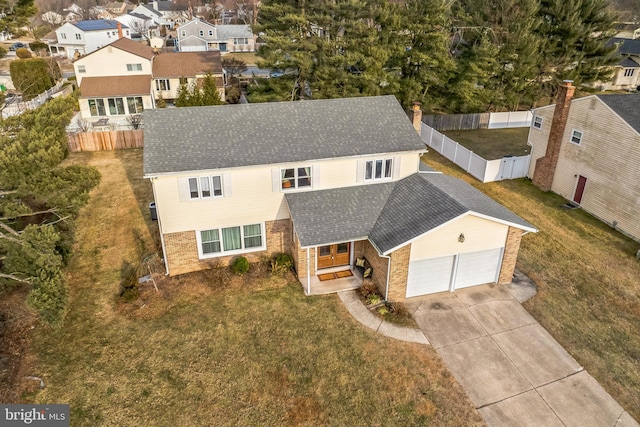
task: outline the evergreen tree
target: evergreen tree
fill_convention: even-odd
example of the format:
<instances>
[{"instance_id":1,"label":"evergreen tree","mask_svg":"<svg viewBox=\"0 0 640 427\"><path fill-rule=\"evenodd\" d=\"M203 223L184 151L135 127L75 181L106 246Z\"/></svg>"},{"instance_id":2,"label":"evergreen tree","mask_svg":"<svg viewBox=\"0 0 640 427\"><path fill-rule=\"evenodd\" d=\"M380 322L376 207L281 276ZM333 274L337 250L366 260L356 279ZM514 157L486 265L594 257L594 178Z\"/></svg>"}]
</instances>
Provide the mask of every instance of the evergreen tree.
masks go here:
<instances>
[{"instance_id":1,"label":"evergreen tree","mask_svg":"<svg viewBox=\"0 0 640 427\"><path fill-rule=\"evenodd\" d=\"M567 79L572 80L578 85L608 78L612 72L611 66L617 61L616 49L615 45L607 45L608 40L615 34L614 24L617 17L608 0L541 0L540 15L542 19L538 32L541 38L543 57L538 82L546 95L552 95L561 81Z\"/></svg>"}]
</instances>

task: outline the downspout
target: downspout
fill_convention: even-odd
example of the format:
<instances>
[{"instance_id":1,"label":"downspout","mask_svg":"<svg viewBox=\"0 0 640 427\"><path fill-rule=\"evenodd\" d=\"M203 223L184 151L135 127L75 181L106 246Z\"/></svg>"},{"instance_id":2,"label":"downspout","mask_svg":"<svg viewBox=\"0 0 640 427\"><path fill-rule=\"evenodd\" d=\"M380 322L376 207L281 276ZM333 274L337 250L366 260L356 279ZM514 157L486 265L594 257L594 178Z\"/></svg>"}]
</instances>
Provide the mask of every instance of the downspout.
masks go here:
<instances>
[{"instance_id":1,"label":"downspout","mask_svg":"<svg viewBox=\"0 0 640 427\"><path fill-rule=\"evenodd\" d=\"M310 288L311 283L310 274L310 252L308 247L306 250L307 256L306 260L307 270L307 293L309 296L311 291Z\"/></svg>"},{"instance_id":2,"label":"downspout","mask_svg":"<svg viewBox=\"0 0 640 427\"><path fill-rule=\"evenodd\" d=\"M159 206L156 202L156 213L160 236L161 240L161 244L163 252L163 259L166 271L165 275L169 275L169 266L167 258L167 254L165 242L160 219L161 218ZM157 200L155 187L152 182L158 178L153 176L151 179L152 183L152 187L154 198L154 202Z\"/></svg>"},{"instance_id":3,"label":"downspout","mask_svg":"<svg viewBox=\"0 0 640 427\"><path fill-rule=\"evenodd\" d=\"M385 301L388 301L388 295L390 276L391 262L391 258L390 256L380 255L382 258L386 258L388 261L387 271L386 284L385 291L385 295L384 297Z\"/></svg>"}]
</instances>

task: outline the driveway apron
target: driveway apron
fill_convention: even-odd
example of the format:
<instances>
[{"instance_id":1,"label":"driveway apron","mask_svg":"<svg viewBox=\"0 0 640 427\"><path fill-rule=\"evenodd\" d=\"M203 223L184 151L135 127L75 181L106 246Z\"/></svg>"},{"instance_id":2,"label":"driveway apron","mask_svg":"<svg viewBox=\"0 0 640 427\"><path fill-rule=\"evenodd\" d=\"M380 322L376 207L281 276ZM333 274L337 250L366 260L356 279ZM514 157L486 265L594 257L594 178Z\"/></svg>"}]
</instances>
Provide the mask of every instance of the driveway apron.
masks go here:
<instances>
[{"instance_id":1,"label":"driveway apron","mask_svg":"<svg viewBox=\"0 0 640 427\"><path fill-rule=\"evenodd\" d=\"M640 426L559 344L521 305L505 287L493 284L464 289L451 293L440 293L408 300L407 304L419 326L490 426L617 426Z\"/></svg>"}]
</instances>

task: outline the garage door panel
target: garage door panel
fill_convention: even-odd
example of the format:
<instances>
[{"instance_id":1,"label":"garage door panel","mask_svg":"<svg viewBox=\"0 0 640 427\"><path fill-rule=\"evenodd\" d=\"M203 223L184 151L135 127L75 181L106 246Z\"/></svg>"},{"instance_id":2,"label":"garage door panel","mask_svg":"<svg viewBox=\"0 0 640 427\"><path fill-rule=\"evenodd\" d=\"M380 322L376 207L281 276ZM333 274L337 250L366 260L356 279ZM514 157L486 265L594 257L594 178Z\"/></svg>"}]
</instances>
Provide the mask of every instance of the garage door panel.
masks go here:
<instances>
[{"instance_id":1,"label":"garage door panel","mask_svg":"<svg viewBox=\"0 0 640 427\"><path fill-rule=\"evenodd\" d=\"M449 290L455 256L442 257L410 262L408 276L406 297L409 297L434 293L441 292Z\"/></svg>"},{"instance_id":2,"label":"garage door panel","mask_svg":"<svg viewBox=\"0 0 640 427\"><path fill-rule=\"evenodd\" d=\"M497 248L490 250L461 254L459 256L455 280L455 289L459 289L482 284L495 282L497 279L501 263L503 248Z\"/></svg>"}]
</instances>

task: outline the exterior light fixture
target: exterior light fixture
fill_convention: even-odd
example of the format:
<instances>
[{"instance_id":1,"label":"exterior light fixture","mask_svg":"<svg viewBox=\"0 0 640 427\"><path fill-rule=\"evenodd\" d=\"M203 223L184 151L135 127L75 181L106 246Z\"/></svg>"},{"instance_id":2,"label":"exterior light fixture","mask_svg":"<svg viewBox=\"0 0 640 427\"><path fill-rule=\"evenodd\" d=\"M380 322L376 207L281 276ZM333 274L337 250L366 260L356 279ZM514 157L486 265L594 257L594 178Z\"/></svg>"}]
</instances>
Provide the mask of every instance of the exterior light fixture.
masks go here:
<instances>
[{"instance_id":1,"label":"exterior light fixture","mask_svg":"<svg viewBox=\"0 0 640 427\"><path fill-rule=\"evenodd\" d=\"M459 238L458 236L458 240L460 243L464 243L465 239L464 233L460 233Z\"/></svg>"}]
</instances>

